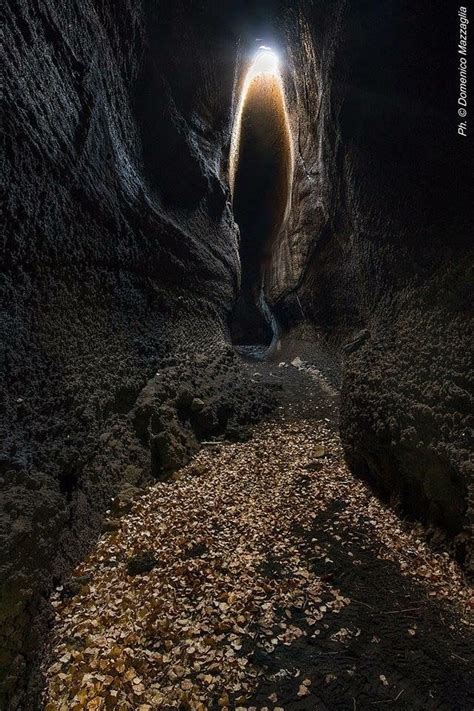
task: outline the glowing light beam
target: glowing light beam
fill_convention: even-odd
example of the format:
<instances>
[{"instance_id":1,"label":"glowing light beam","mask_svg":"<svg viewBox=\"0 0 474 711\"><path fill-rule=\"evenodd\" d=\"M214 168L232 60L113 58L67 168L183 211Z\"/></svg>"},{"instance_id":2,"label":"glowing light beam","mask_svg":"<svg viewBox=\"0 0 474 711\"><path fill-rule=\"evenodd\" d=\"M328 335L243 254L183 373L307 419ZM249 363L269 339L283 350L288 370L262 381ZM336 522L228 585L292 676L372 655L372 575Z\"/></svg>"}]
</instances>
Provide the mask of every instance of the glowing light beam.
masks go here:
<instances>
[{"instance_id":1,"label":"glowing light beam","mask_svg":"<svg viewBox=\"0 0 474 711\"><path fill-rule=\"evenodd\" d=\"M279 75L279 59L276 53L270 47L261 46L258 51L247 75L250 80L261 74L266 75Z\"/></svg>"},{"instance_id":2,"label":"glowing light beam","mask_svg":"<svg viewBox=\"0 0 474 711\"><path fill-rule=\"evenodd\" d=\"M291 189L293 174L293 146L291 138L291 133L286 106L284 88L280 70L280 61L278 55L269 47L261 45L258 50L246 74L243 84L235 116L231 140L231 147L229 161L229 181L232 197L234 190L235 178L238 165L240 137L243 111L250 87L257 81L271 81L280 95L280 103L287 129L289 142L291 167L289 173L288 198L284 222L289 214L291 199Z\"/></svg>"}]
</instances>

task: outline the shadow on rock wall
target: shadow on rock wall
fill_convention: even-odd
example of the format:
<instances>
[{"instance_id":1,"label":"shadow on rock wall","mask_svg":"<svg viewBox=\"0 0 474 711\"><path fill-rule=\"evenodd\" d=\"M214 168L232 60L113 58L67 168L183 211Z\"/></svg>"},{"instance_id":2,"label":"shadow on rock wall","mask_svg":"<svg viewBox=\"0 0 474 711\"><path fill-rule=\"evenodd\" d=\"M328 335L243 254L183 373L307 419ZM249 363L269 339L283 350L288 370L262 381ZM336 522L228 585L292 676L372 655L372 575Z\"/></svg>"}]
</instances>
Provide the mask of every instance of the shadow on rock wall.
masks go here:
<instances>
[{"instance_id":1,"label":"shadow on rock wall","mask_svg":"<svg viewBox=\"0 0 474 711\"><path fill-rule=\"evenodd\" d=\"M391 2L383 4L341 3L342 13L326 35L318 33L318 8L306 10L306 24L311 30L313 52L306 48L306 57L320 68L315 77L300 75L297 95L319 96L318 118L312 126L302 103L302 124L313 137L300 157L323 206L324 222L313 218L314 234L295 247L289 262L293 267L305 252L311 254L293 277L293 283L285 284L286 262L275 255L276 275L282 287L272 292L276 310L290 329L303 312L342 355L343 373L341 433L349 464L384 496L410 514L448 530L454 536L458 557L469 565L469 546L466 539L472 520L472 470L469 463L472 417L471 346L473 333L469 299L473 268L471 236L472 205L467 199L470 169L467 142L457 135L457 77L459 26L456 7ZM315 176L331 177L324 188Z\"/></svg>"}]
</instances>

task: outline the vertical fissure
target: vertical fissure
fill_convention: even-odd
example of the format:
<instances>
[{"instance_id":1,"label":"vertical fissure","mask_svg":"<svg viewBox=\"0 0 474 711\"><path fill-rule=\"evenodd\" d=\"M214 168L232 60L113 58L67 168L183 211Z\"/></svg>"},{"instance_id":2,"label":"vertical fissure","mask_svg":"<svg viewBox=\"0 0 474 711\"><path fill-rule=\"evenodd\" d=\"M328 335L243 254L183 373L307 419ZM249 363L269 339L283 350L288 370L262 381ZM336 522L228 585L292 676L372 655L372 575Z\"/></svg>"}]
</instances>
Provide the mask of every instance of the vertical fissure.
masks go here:
<instances>
[{"instance_id":1,"label":"vertical fissure","mask_svg":"<svg viewBox=\"0 0 474 711\"><path fill-rule=\"evenodd\" d=\"M291 190L293 175L293 152L290 127L287 114L284 89L277 56L270 48L261 47L248 71L244 82L234 125L230 162L230 179L234 216L240 230L241 288L232 316L231 333L235 345L258 345L269 346L276 337L277 327L265 298L265 275L270 268L273 245L288 216L291 205Z\"/></svg>"}]
</instances>

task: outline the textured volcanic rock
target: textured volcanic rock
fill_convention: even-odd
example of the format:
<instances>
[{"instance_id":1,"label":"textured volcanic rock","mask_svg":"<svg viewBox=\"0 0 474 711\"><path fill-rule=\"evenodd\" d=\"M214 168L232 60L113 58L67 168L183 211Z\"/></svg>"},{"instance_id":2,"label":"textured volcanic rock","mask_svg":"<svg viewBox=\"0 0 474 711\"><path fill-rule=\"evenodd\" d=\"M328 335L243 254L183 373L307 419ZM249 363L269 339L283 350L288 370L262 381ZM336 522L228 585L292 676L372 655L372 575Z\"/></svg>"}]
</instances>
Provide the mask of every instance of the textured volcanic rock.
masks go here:
<instances>
[{"instance_id":1,"label":"textured volcanic rock","mask_svg":"<svg viewBox=\"0 0 474 711\"><path fill-rule=\"evenodd\" d=\"M457 533L472 524L472 471L469 467L473 413L472 346L473 329L468 297L473 274L472 205L466 202L463 186L468 186L470 169L466 145L458 137L453 109L456 105L455 68L456 23L448 6L435 12L424 2L414 11L396 7L388 33L381 31L386 19L373 9L362 16L365 40L346 30L339 51L340 62L345 65L345 50L354 58L345 83L336 90L345 97L340 116L341 140L348 147L344 162L350 238L343 247L347 262L355 266L350 274L338 268L340 285L356 292L357 320L371 331L371 338L345 360L344 410L342 428L348 459L361 474L372 479L387 497L399 498L405 510ZM369 73L366 45L385 60ZM354 9L347 19L349 28L354 22Z\"/></svg>"},{"instance_id":2,"label":"textured volcanic rock","mask_svg":"<svg viewBox=\"0 0 474 711\"><path fill-rule=\"evenodd\" d=\"M195 10L186 52L176 53L186 27L179 2L165 10L154 3L70 2L30 3L14 0L7 3L6 94L6 227L2 253L2 406L0 607L2 706L28 708L24 693L26 674L31 680L29 699L35 695L35 655L51 609L46 601L51 586L59 583L101 525L101 515L134 468L140 472L134 486L150 477L150 446L138 437L129 415L145 383L186 343L188 353L215 353L222 348L224 324L238 281L238 236L221 167L229 132L228 118L234 74L218 70L223 62L216 42L210 50L198 28L207 20L204 12ZM260 409L254 383L245 384L231 359L225 366L240 392L227 396L229 416L239 420L239 405L247 400L245 411ZM191 384L213 401L205 361ZM190 373L181 370L182 387Z\"/></svg>"},{"instance_id":3,"label":"textured volcanic rock","mask_svg":"<svg viewBox=\"0 0 474 711\"><path fill-rule=\"evenodd\" d=\"M248 54L254 51L256 36L275 43L280 55L295 156L291 215L266 259L267 298L289 331L306 318L331 345L343 366L341 435L349 463L387 496L401 501L405 509L458 535L468 526L472 509L468 435L472 427L469 291L471 207L465 199L469 164L465 145L456 134L456 12L449 7L394 2L302 2L221 3L85 0L32 2L7 0L5 184L8 188L2 255L1 371L2 403L0 612L2 700L12 708L35 708L37 650L51 612L47 599L51 587L60 583L101 527L104 510L125 485L137 487L186 461L203 438L234 434L269 407L267 401L225 345L226 323L240 286L239 236L230 205L227 170L232 120ZM458 538L460 557L470 550L464 538Z\"/></svg>"},{"instance_id":4,"label":"textured volcanic rock","mask_svg":"<svg viewBox=\"0 0 474 711\"><path fill-rule=\"evenodd\" d=\"M392 1L383 7L370 3L335 4L330 12L323 12L320 4L304 7L300 16L289 15L289 58L294 69L287 81L290 117L297 146L292 215L275 248L267 281L268 296L283 323L291 330L297 320L310 319L323 337L328 338L341 359L343 375L341 433L347 457L354 469L373 483L383 496L403 505L403 510L459 535L459 557L466 555L465 534L472 522L472 414L473 410L471 289L473 273L472 227L473 207L465 198L471 169L466 142L457 135L456 101L457 19L454 9L422 3L415 8Z\"/></svg>"}]
</instances>

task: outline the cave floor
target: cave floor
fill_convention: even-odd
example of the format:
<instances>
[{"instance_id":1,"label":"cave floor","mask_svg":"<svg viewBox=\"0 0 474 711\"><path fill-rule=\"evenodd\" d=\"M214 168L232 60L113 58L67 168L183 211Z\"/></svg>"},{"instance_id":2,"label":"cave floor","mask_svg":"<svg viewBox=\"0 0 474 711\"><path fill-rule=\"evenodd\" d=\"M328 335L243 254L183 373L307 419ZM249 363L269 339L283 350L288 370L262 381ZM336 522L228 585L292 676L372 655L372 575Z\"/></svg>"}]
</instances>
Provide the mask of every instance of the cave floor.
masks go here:
<instances>
[{"instance_id":1,"label":"cave floor","mask_svg":"<svg viewBox=\"0 0 474 711\"><path fill-rule=\"evenodd\" d=\"M248 442L209 444L169 481L158 483L137 499L131 513L122 517L118 529L104 533L91 553L75 570L79 591L71 598L58 589L53 596L56 619L45 665L47 709L246 709L290 710L447 709L458 711L473 708L472 650L472 629L467 615L469 592L458 566L446 554L429 548L418 530L381 504L364 484L354 478L345 465L337 429L338 394L330 375L313 364L296 362L298 367L273 363L246 364L255 379L273 379L282 386L282 402L275 415L255 427Z\"/></svg>"}]
</instances>

